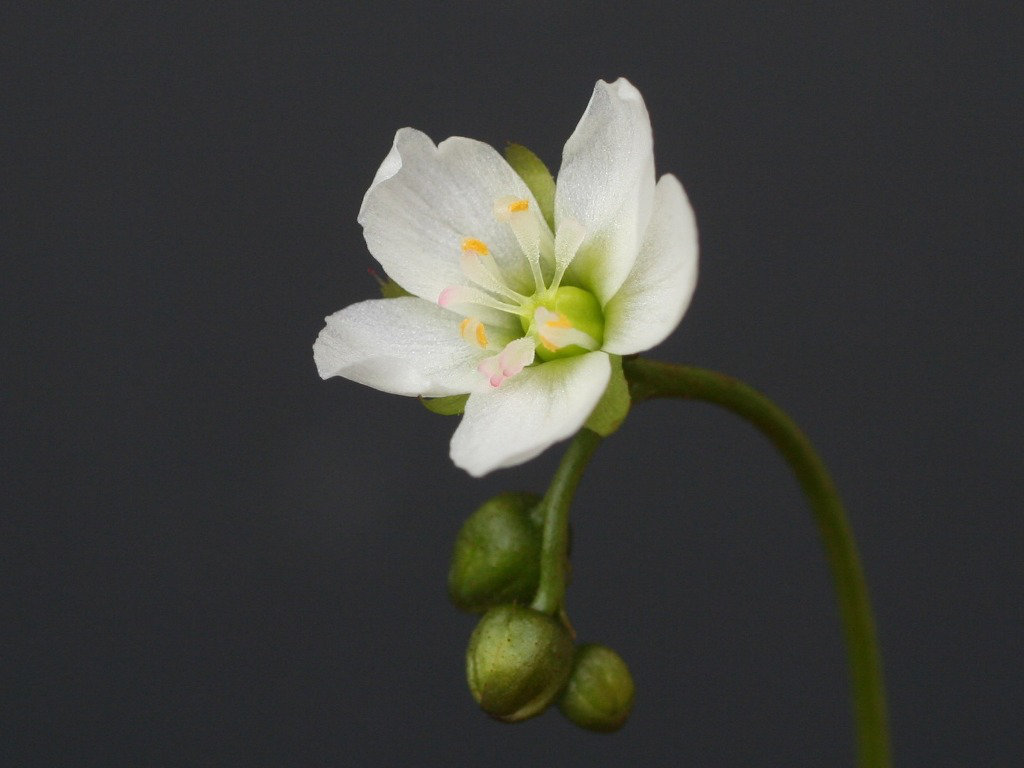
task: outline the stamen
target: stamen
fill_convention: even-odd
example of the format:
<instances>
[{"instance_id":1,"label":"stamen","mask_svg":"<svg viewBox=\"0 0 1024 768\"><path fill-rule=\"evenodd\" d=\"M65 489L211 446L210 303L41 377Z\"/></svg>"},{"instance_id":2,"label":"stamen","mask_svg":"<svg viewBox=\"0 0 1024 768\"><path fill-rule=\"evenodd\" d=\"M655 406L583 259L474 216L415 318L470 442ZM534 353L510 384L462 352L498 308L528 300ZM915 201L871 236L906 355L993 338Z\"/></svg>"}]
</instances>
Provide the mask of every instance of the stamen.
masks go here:
<instances>
[{"instance_id":1,"label":"stamen","mask_svg":"<svg viewBox=\"0 0 1024 768\"><path fill-rule=\"evenodd\" d=\"M482 255L488 255L490 252L488 246L481 240L474 238L465 238L462 243L462 251L473 251Z\"/></svg>"},{"instance_id":2,"label":"stamen","mask_svg":"<svg viewBox=\"0 0 1024 768\"><path fill-rule=\"evenodd\" d=\"M535 346L532 340L524 337L508 343L499 354L484 359L478 366L477 370L487 378L492 387L497 388L503 381L516 375L533 362L535 353Z\"/></svg>"},{"instance_id":3,"label":"stamen","mask_svg":"<svg viewBox=\"0 0 1024 768\"><path fill-rule=\"evenodd\" d=\"M461 322L459 328L461 337L467 342L474 343L481 348L487 348L488 344L488 340L484 324L476 318L466 317Z\"/></svg>"},{"instance_id":4,"label":"stamen","mask_svg":"<svg viewBox=\"0 0 1024 768\"><path fill-rule=\"evenodd\" d=\"M449 286L442 291L438 299L438 306L464 314L457 308L462 305L473 304L487 307L511 314L519 314L519 306L501 302L478 289L468 286Z\"/></svg>"},{"instance_id":5,"label":"stamen","mask_svg":"<svg viewBox=\"0 0 1024 768\"><path fill-rule=\"evenodd\" d=\"M463 243L463 249L460 259L460 266L463 272L470 280L486 290L496 293L517 303L522 303L526 298L506 285L500 268L487 250L485 245L483 252L475 246L484 244L479 241L468 237Z\"/></svg>"},{"instance_id":6,"label":"stamen","mask_svg":"<svg viewBox=\"0 0 1024 768\"><path fill-rule=\"evenodd\" d=\"M525 199L519 198L512 196L502 196L495 201L493 208L495 218L500 221L507 222L511 218L512 214L529 210L529 201Z\"/></svg>"},{"instance_id":7,"label":"stamen","mask_svg":"<svg viewBox=\"0 0 1024 768\"><path fill-rule=\"evenodd\" d=\"M573 345L589 350L596 350L599 346L598 342L588 334L574 327L565 315L551 311L544 307L537 307L534 314L534 329L542 345L550 352L555 352L564 347Z\"/></svg>"},{"instance_id":8,"label":"stamen","mask_svg":"<svg viewBox=\"0 0 1024 768\"><path fill-rule=\"evenodd\" d=\"M546 287L540 267L540 228L537 216L530 211L528 201L521 199L507 196L498 199L494 205L494 213L498 220L508 223L530 265L535 284L535 289L538 293L544 291Z\"/></svg>"}]
</instances>

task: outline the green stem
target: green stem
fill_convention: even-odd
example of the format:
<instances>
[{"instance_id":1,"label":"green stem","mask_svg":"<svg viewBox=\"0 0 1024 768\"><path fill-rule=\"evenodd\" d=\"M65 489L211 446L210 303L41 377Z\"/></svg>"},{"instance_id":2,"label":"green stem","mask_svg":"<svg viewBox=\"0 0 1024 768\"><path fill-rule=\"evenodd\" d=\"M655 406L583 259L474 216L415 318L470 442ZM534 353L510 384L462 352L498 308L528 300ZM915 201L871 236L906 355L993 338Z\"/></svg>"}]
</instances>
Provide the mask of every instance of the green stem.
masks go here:
<instances>
[{"instance_id":1,"label":"green stem","mask_svg":"<svg viewBox=\"0 0 1024 768\"><path fill-rule=\"evenodd\" d=\"M602 438L594 432L584 428L579 431L571 443L563 458L541 503L541 511L543 515L543 536L541 554L539 587L532 604L532 609L554 615L562 606L566 589L569 512L572 499L586 465Z\"/></svg>"},{"instance_id":2,"label":"green stem","mask_svg":"<svg viewBox=\"0 0 1024 768\"><path fill-rule=\"evenodd\" d=\"M622 361L634 402L663 396L706 401L727 408L748 421L768 437L790 465L810 503L827 554L843 624L852 686L853 709L856 722L859 766L863 768L884 768L891 765L890 751L881 663L867 589L855 542L841 501L828 472L807 438L786 414L763 395L738 380L705 369L670 365L636 358Z\"/></svg>"}]
</instances>

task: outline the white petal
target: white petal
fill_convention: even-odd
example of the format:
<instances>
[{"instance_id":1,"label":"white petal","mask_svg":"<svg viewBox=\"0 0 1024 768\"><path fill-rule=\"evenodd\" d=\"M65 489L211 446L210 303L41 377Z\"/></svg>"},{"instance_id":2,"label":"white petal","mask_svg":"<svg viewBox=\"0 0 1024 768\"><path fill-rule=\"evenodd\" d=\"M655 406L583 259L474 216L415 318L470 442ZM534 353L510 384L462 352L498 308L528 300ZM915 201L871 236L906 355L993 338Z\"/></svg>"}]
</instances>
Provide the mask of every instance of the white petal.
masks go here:
<instances>
[{"instance_id":1,"label":"white petal","mask_svg":"<svg viewBox=\"0 0 1024 768\"><path fill-rule=\"evenodd\" d=\"M599 352L544 363L528 368L493 390L473 392L468 400L464 416L451 441L451 456L455 464L477 478L495 469L517 465L535 457L554 443L573 435L584 423L605 391L610 375L610 360L604 352Z\"/></svg>"},{"instance_id":2,"label":"white petal","mask_svg":"<svg viewBox=\"0 0 1024 768\"><path fill-rule=\"evenodd\" d=\"M677 326L690 303L696 284L698 268L698 236L693 212L681 183L673 176L667 173L658 181L653 212L634 268L620 289L604 308L605 330L603 349L614 354L626 355L646 350L663 341Z\"/></svg>"},{"instance_id":3,"label":"white petal","mask_svg":"<svg viewBox=\"0 0 1024 768\"><path fill-rule=\"evenodd\" d=\"M648 114L641 95L627 80L621 78L613 83L597 82L590 102L575 131L564 147L562 165L557 178L555 210L557 223L568 217L578 220L587 231L587 237L569 271L569 277L593 292L603 304L616 292L630 271L650 214L655 183L651 128Z\"/></svg>"},{"instance_id":4,"label":"white petal","mask_svg":"<svg viewBox=\"0 0 1024 768\"><path fill-rule=\"evenodd\" d=\"M370 251L391 278L411 293L434 302L445 287L468 282L458 266L464 238L475 238L485 242L514 289L528 288L533 285L529 267L509 226L494 219L493 206L497 198L511 195L528 201L542 219L533 197L523 181L491 146L463 137L449 138L436 147L426 134L406 127L397 132L392 150L383 162L363 200L358 218Z\"/></svg>"},{"instance_id":5,"label":"white petal","mask_svg":"<svg viewBox=\"0 0 1024 768\"><path fill-rule=\"evenodd\" d=\"M464 341L459 332L461 317L419 298L404 298L369 300L352 305L326 318L327 324L314 343L314 357L320 377L341 376L386 392L404 395L441 396L466 393L487 386L475 368L488 353Z\"/></svg>"}]
</instances>

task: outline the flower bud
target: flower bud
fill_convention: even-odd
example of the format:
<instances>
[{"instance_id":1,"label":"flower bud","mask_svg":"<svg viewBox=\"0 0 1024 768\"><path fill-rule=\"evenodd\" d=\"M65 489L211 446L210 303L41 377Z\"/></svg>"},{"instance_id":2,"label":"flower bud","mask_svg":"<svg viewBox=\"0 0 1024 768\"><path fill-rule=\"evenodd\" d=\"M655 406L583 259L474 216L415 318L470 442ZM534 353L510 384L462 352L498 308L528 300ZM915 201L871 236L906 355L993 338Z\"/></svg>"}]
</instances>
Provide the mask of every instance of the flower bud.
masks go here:
<instances>
[{"instance_id":1,"label":"flower bud","mask_svg":"<svg viewBox=\"0 0 1024 768\"><path fill-rule=\"evenodd\" d=\"M470 639L466 660L467 678L471 693L484 711L495 718L508 722L517 722L540 713L553 701L564 684L572 668L573 642L566 628L552 617L529 608L508 604L492 608L480 620Z\"/></svg>"},{"instance_id":2,"label":"flower bud","mask_svg":"<svg viewBox=\"0 0 1024 768\"><path fill-rule=\"evenodd\" d=\"M570 720L581 727L598 732L611 732L621 728L630 713L634 696L634 684L627 665L616 652L605 646L593 644L579 646L575 655L573 670L559 703L562 713Z\"/></svg>"},{"instance_id":3,"label":"flower bud","mask_svg":"<svg viewBox=\"0 0 1024 768\"><path fill-rule=\"evenodd\" d=\"M489 500L467 519L458 534L448 578L449 595L459 609L472 612L482 612L495 605L513 602L526 604L532 600L538 586L542 525L531 514L540 500L538 495L526 493L504 493Z\"/></svg>"}]
</instances>

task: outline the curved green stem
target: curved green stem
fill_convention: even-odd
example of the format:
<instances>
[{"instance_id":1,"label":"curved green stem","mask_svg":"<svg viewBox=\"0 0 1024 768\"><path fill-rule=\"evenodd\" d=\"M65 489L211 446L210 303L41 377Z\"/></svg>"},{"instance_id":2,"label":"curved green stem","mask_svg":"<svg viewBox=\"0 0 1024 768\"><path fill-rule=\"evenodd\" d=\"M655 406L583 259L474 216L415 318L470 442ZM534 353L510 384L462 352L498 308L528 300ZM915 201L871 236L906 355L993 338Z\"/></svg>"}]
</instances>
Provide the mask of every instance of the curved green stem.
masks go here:
<instances>
[{"instance_id":1,"label":"curved green stem","mask_svg":"<svg viewBox=\"0 0 1024 768\"><path fill-rule=\"evenodd\" d=\"M622 361L634 402L663 396L706 401L726 408L747 420L769 438L791 467L810 503L827 554L843 624L852 684L853 706L856 724L860 768L883 768L891 765L890 751L881 663L867 589L855 542L842 504L828 472L807 438L790 418L762 394L735 379L705 369L670 365L636 358Z\"/></svg>"},{"instance_id":2,"label":"curved green stem","mask_svg":"<svg viewBox=\"0 0 1024 768\"><path fill-rule=\"evenodd\" d=\"M569 511L572 499L586 465L602 438L594 432L584 428L579 431L571 443L563 458L541 503L541 512L543 516L543 537L541 553L539 586L531 607L544 613L554 614L562 607L566 588Z\"/></svg>"}]
</instances>

